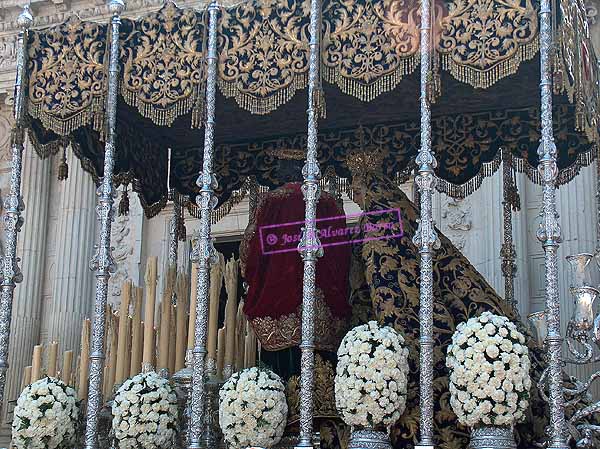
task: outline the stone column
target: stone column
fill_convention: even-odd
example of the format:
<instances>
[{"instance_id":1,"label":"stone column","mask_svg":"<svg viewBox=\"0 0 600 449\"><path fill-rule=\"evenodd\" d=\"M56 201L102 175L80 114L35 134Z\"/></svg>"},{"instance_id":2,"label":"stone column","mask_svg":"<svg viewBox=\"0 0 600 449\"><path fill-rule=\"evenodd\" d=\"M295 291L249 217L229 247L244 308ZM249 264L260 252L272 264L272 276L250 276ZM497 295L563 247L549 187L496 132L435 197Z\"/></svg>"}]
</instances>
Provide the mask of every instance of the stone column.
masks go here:
<instances>
[{"instance_id":1,"label":"stone column","mask_svg":"<svg viewBox=\"0 0 600 449\"><path fill-rule=\"evenodd\" d=\"M50 159L40 160L30 144L25 148L23 172L23 200L25 204L24 224L17 254L21 259L23 281L15 290L11 328L11 337L9 347L9 369L7 375L5 402L2 409L3 422L6 421L8 411L12 410L6 402L15 400L19 396L22 379L23 368L31 363L33 346L39 343L41 314L42 288L46 257L46 237L50 184Z\"/></svg>"},{"instance_id":2,"label":"stone column","mask_svg":"<svg viewBox=\"0 0 600 449\"><path fill-rule=\"evenodd\" d=\"M94 276L88 265L93 254L96 221L95 208L96 202L95 187L91 176L83 171L81 165L72 152L68 151L69 176L62 184L60 192L60 208L56 235L48 237L57 239L56 246L56 276L54 282L53 295L49 314L46 318L49 342L56 340L59 344L59 352L72 350L78 355L82 320L90 315L94 294Z\"/></svg>"}]
</instances>

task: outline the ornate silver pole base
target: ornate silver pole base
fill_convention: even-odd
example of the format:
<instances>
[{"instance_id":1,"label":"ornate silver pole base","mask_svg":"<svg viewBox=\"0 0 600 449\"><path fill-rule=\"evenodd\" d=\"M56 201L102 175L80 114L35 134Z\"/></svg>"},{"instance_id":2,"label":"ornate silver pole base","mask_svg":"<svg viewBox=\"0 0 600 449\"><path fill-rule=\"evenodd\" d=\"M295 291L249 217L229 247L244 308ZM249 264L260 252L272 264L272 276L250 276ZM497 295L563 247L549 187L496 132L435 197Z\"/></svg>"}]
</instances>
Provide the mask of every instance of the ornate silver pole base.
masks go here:
<instances>
[{"instance_id":1,"label":"ornate silver pole base","mask_svg":"<svg viewBox=\"0 0 600 449\"><path fill-rule=\"evenodd\" d=\"M348 449L390 449L392 448L389 436L387 432L368 428L362 429L352 429Z\"/></svg>"},{"instance_id":2,"label":"ornate silver pole base","mask_svg":"<svg viewBox=\"0 0 600 449\"><path fill-rule=\"evenodd\" d=\"M212 449L225 448L225 445L222 436L219 423L219 390L225 382L215 377L211 377L206 383L206 388L207 392L206 399L207 403L206 404L205 427L202 440L203 440L207 449Z\"/></svg>"},{"instance_id":3,"label":"ornate silver pole base","mask_svg":"<svg viewBox=\"0 0 600 449\"><path fill-rule=\"evenodd\" d=\"M175 389L178 401L179 415L178 447L183 448L188 447L189 443L188 435L189 433L189 422L190 416L189 401L193 371L190 365L191 354L188 353L186 367L176 373L172 378L175 385Z\"/></svg>"},{"instance_id":4,"label":"ornate silver pole base","mask_svg":"<svg viewBox=\"0 0 600 449\"><path fill-rule=\"evenodd\" d=\"M471 435L470 449L516 449L517 447L514 438L513 428L507 427L487 426L478 428L472 430Z\"/></svg>"}]
</instances>

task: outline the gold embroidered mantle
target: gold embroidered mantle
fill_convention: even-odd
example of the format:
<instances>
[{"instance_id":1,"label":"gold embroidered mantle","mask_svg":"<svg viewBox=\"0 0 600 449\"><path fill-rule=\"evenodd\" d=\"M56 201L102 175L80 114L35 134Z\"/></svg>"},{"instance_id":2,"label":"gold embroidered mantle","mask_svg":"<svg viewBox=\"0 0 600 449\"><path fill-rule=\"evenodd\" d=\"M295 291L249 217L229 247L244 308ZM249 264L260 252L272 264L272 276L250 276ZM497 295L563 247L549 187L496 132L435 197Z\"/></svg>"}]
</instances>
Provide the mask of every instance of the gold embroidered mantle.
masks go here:
<instances>
[{"instance_id":1,"label":"gold embroidered mantle","mask_svg":"<svg viewBox=\"0 0 600 449\"><path fill-rule=\"evenodd\" d=\"M301 339L301 328L302 306L301 304L295 312L278 318L262 317L251 319L249 321L262 347L268 351L276 351L300 345ZM315 347L319 350L335 352L347 329L346 320L334 317L324 299L321 291L317 288L315 302L315 321L314 325Z\"/></svg>"}]
</instances>

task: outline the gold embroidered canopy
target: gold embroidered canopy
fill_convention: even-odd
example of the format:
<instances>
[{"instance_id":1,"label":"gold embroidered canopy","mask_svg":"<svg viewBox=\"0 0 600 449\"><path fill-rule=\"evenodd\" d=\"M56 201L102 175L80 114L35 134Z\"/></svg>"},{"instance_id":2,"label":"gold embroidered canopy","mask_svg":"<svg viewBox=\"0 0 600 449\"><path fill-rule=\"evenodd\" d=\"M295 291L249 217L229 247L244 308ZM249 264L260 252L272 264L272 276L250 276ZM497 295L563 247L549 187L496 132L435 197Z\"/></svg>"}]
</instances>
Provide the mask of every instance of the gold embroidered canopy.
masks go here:
<instances>
[{"instance_id":1,"label":"gold embroidered canopy","mask_svg":"<svg viewBox=\"0 0 600 449\"><path fill-rule=\"evenodd\" d=\"M514 165L536 179L539 118L538 3L533 0L439 0L434 2L433 59L433 136L442 191L464 197L499 166L501 146L511 151L517 161ZM419 145L418 105L419 5L417 0L325 0L323 7L321 67L319 156L322 164L340 177L349 177L344 157L349 151L379 149L386 152L389 172L400 176L410 170ZM218 75L216 171L221 204L244 190L251 175L264 186L281 186L279 151L305 149L305 114L308 61L308 0L256 0L220 8L218 36ZM193 196L197 190L195 182L200 170L205 77L206 11L179 8L169 1L159 11L137 20L123 20L120 36L120 96L118 106L116 182L133 185L150 217L159 211L167 199L168 148L172 154L170 180L180 195ZM29 33L28 110L33 141L43 157L69 143L96 180L102 175L108 26L72 18L61 25ZM593 158L598 135L598 73L582 1L561 0L555 30L554 72L556 136L559 153L560 182L565 182Z\"/></svg>"}]
</instances>

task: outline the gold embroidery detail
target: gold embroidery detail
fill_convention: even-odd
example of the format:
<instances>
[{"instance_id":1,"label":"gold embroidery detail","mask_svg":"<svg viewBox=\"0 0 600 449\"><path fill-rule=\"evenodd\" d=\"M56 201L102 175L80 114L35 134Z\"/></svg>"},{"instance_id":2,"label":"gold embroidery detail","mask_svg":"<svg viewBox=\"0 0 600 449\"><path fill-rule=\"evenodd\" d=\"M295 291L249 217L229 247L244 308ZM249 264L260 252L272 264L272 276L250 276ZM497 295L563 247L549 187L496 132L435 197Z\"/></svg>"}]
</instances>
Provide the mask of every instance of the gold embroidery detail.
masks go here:
<instances>
[{"instance_id":1,"label":"gold embroidery detail","mask_svg":"<svg viewBox=\"0 0 600 449\"><path fill-rule=\"evenodd\" d=\"M315 418L337 418L338 416L335 404L334 383L335 370L331 363L323 359L319 354L315 354L315 377L314 400L314 414ZM288 404L288 427L299 420L299 407L300 403L299 399L300 381L299 376L292 376L288 381L286 387L286 396Z\"/></svg>"},{"instance_id":2,"label":"gold embroidery detail","mask_svg":"<svg viewBox=\"0 0 600 449\"><path fill-rule=\"evenodd\" d=\"M199 127L203 103L204 72L203 45L205 29L201 14L191 9L179 9L170 0L160 11L133 23L133 29L126 38L121 52L124 68L124 72L121 93L129 105L136 106L141 115L150 119L159 126L170 126L176 118L187 113L193 108L192 127Z\"/></svg>"},{"instance_id":3,"label":"gold embroidery detail","mask_svg":"<svg viewBox=\"0 0 600 449\"><path fill-rule=\"evenodd\" d=\"M356 97L363 101L370 101L382 93L389 91L396 87L404 76L413 72L418 64L419 30L416 17L419 6L412 2L403 0L394 2L373 0L367 0L363 2L349 1L330 1L324 13L326 32L323 39L323 78L329 82L337 85L345 93Z\"/></svg>"},{"instance_id":4,"label":"gold embroidery detail","mask_svg":"<svg viewBox=\"0 0 600 449\"><path fill-rule=\"evenodd\" d=\"M270 156L277 159L288 160L300 160L302 161L306 159L306 150L284 149L269 149L264 152Z\"/></svg>"},{"instance_id":5,"label":"gold embroidery detail","mask_svg":"<svg viewBox=\"0 0 600 449\"><path fill-rule=\"evenodd\" d=\"M303 0L284 2L273 0L254 3L248 2L223 11L223 17L219 24L219 34L223 41L219 56L219 87L226 97L233 97L241 107L255 114L267 114L290 100L296 91L306 87L308 66L308 20L310 8L310 0Z\"/></svg>"},{"instance_id":6,"label":"gold embroidery detail","mask_svg":"<svg viewBox=\"0 0 600 449\"><path fill-rule=\"evenodd\" d=\"M31 32L29 43L29 115L40 120L43 126L61 136L67 135L77 128L91 124L97 130L101 130L103 123L103 105L106 87L104 61L106 50L106 26L90 22L83 22L73 15L64 23L56 27L39 32Z\"/></svg>"},{"instance_id":7,"label":"gold embroidery detail","mask_svg":"<svg viewBox=\"0 0 600 449\"><path fill-rule=\"evenodd\" d=\"M278 318L262 317L251 319L250 322L263 348L269 351L276 351L300 345L301 340L301 324L302 306L300 305L296 311ZM318 350L331 351L336 351L345 332L347 330L345 320L333 316L323 297L321 290L317 289L315 304L315 346Z\"/></svg>"},{"instance_id":8,"label":"gold embroidery detail","mask_svg":"<svg viewBox=\"0 0 600 449\"><path fill-rule=\"evenodd\" d=\"M478 88L488 88L501 79L516 73L521 63L533 58L539 49L537 12L530 0L454 0L449 7L449 13L442 21L442 35L437 49L442 55L442 68L449 71L457 79Z\"/></svg>"}]
</instances>

